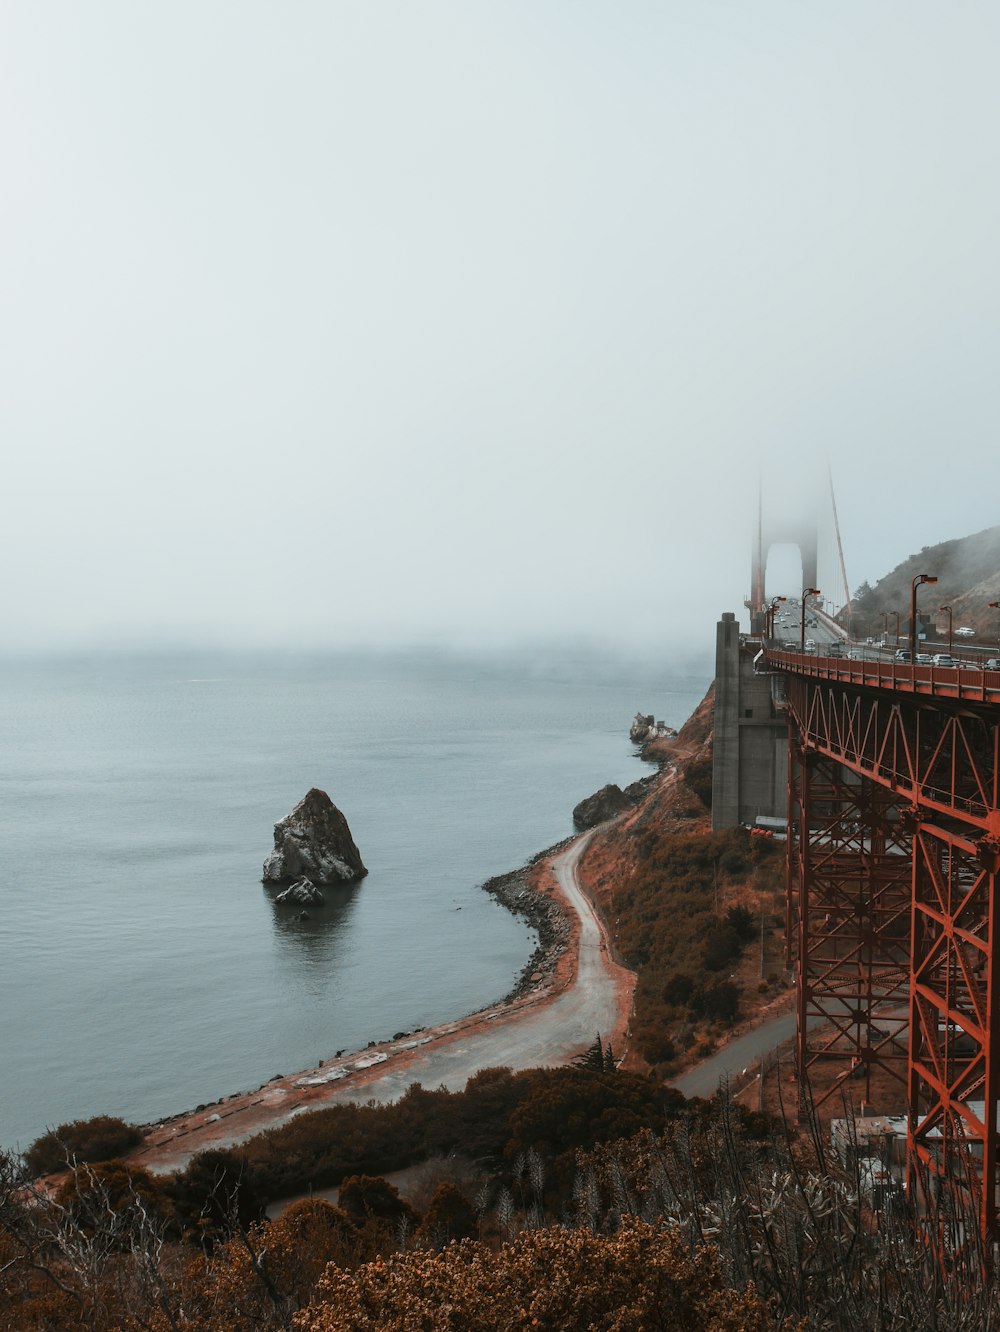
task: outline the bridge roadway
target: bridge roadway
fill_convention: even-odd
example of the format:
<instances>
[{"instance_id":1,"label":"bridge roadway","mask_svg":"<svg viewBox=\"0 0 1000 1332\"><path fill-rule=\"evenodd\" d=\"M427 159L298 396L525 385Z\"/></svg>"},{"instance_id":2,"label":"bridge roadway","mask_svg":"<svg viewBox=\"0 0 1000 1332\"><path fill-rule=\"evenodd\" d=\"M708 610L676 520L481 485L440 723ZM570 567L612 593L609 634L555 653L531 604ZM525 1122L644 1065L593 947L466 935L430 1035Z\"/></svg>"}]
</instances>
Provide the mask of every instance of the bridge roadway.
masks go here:
<instances>
[{"instance_id":1,"label":"bridge roadway","mask_svg":"<svg viewBox=\"0 0 1000 1332\"><path fill-rule=\"evenodd\" d=\"M985 670L973 667L951 668L920 664L907 664L892 658L862 656L854 657L833 657L819 653L804 653L765 647L765 660L769 666L806 676L925 696L992 703L1000 702L1000 670ZM848 649L861 652L866 649Z\"/></svg>"}]
</instances>

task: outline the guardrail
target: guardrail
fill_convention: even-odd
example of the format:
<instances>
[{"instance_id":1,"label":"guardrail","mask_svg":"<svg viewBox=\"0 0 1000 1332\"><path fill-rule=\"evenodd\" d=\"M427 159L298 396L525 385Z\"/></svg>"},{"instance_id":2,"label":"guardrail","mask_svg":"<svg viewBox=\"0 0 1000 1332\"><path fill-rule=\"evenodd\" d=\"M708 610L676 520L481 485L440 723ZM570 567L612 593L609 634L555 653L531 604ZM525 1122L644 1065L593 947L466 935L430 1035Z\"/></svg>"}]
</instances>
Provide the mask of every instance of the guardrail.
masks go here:
<instances>
[{"instance_id":1,"label":"guardrail","mask_svg":"<svg viewBox=\"0 0 1000 1332\"><path fill-rule=\"evenodd\" d=\"M797 674L914 694L1000 704L1000 670L987 671L977 668L955 668L862 658L833 657L822 655L818 651L804 653L763 647L764 658L768 666L793 671Z\"/></svg>"}]
</instances>

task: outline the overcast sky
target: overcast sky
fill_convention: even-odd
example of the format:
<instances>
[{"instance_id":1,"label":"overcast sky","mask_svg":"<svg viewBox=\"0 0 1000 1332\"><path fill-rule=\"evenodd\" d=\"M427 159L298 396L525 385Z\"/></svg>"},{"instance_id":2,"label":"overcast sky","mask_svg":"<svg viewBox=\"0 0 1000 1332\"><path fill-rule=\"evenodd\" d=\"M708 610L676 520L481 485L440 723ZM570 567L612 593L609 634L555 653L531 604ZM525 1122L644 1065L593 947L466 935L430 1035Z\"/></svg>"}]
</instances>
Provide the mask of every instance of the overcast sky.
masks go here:
<instances>
[{"instance_id":1,"label":"overcast sky","mask_svg":"<svg viewBox=\"0 0 1000 1332\"><path fill-rule=\"evenodd\" d=\"M910 0L732 0L452 0L269 0L4 0L0 8L0 354L0 435L4 448L3 645L14 651L143 642L312 646L394 641L469 644L596 636L663 646L706 638L721 610L743 611L761 470L769 503L795 509L809 470L832 465L851 587L880 575L917 548L998 522L1000 4Z\"/></svg>"}]
</instances>

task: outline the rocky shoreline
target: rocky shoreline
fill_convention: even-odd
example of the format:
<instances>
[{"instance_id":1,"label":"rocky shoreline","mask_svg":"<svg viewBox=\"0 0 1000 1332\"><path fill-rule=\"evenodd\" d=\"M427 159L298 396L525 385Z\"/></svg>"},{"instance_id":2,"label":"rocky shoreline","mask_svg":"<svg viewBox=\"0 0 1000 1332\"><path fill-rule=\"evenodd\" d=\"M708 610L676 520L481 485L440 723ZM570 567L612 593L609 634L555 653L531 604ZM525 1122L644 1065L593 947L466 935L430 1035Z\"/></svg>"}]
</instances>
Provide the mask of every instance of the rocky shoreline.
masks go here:
<instances>
[{"instance_id":1,"label":"rocky shoreline","mask_svg":"<svg viewBox=\"0 0 1000 1332\"><path fill-rule=\"evenodd\" d=\"M286 1095L283 1083L300 1090L305 1082L313 1086L340 1081L347 1066L359 1071L386 1060L388 1053L426 1045L442 1033L447 1034L489 1016L495 1018L504 1007L552 989L557 981L556 968L565 952L572 933L572 922L568 912L560 902L531 878L535 869L576 841L576 833L531 857L522 867L496 876L479 885L506 909L529 924L538 934L538 943L509 994L469 1014L431 1029L418 1028L411 1032L399 1031L390 1039L368 1041L367 1046L354 1051L337 1051L335 1056L319 1062L316 1068L294 1075L276 1074L253 1089L235 1092L140 1125L149 1139L157 1130L172 1129L188 1121L195 1115L210 1111L205 1127L249 1106L263 1105L266 1098ZM396 1044L404 1038L411 1038L406 1046ZM238 1103L230 1110L230 1102Z\"/></svg>"},{"instance_id":2,"label":"rocky shoreline","mask_svg":"<svg viewBox=\"0 0 1000 1332\"><path fill-rule=\"evenodd\" d=\"M501 1002L508 1003L553 980L556 966L566 947L571 927L567 912L561 904L532 881L532 873L537 866L566 848L575 838L570 836L533 856L523 867L490 878L480 886L510 913L523 920L538 933L538 943L512 989Z\"/></svg>"}]
</instances>

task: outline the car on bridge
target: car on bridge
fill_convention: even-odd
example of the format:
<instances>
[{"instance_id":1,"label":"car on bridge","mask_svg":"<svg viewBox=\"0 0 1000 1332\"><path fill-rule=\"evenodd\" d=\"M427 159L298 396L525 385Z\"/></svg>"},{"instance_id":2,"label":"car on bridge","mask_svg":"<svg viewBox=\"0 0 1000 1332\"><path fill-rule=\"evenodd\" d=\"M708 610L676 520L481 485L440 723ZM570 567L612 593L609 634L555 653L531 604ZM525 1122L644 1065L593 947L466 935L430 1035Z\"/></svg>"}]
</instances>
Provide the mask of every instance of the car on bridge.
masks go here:
<instances>
[{"instance_id":1,"label":"car on bridge","mask_svg":"<svg viewBox=\"0 0 1000 1332\"><path fill-rule=\"evenodd\" d=\"M986 659L983 665L983 670L1000 670L1000 658L991 657Z\"/></svg>"},{"instance_id":2,"label":"car on bridge","mask_svg":"<svg viewBox=\"0 0 1000 1332\"><path fill-rule=\"evenodd\" d=\"M959 664L955 658L948 653L936 653L933 658L933 664L938 667L957 669Z\"/></svg>"},{"instance_id":3,"label":"car on bridge","mask_svg":"<svg viewBox=\"0 0 1000 1332\"><path fill-rule=\"evenodd\" d=\"M911 658L909 649L904 648L896 649L895 656L895 660L902 663L910 663Z\"/></svg>"}]
</instances>

